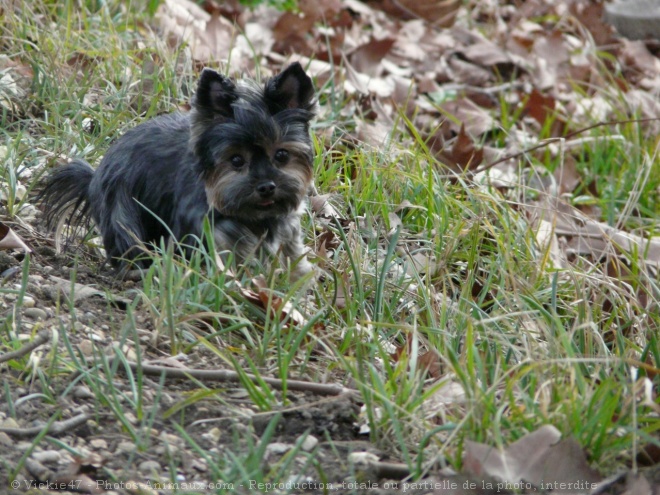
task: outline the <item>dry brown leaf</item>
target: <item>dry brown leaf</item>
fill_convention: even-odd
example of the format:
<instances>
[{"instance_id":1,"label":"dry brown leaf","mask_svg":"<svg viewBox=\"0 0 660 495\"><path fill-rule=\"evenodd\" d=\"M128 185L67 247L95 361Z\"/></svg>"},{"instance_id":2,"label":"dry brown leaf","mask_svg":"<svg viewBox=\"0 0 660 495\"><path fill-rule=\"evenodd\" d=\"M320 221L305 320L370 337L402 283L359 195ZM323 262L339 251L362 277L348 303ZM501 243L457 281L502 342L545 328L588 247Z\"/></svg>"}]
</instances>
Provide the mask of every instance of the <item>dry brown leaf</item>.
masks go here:
<instances>
[{"instance_id":1,"label":"dry brown leaf","mask_svg":"<svg viewBox=\"0 0 660 495\"><path fill-rule=\"evenodd\" d=\"M430 378L439 379L442 375L442 359L437 350L432 348L421 354L417 354L416 369L420 370L428 374ZM403 356L414 356L413 347L420 343L420 339L411 332L406 334L406 344L402 346L395 346L393 351L390 355L395 362L399 362Z\"/></svg>"},{"instance_id":2,"label":"dry brown leaf","mask_svg":"<svg viewBox=\"0 0 660 495\"><path fill-rule=\"evenodd\" d=\"M363 95L369 95L368 82L368 76L362 75L355 69L346 57L342 54L343 64L345 69L346 81L348 83L354 88L351 92L349 88L347 88L350 94L356 91Z\"/></svg>"},{"instance_id":3,"label":"dry brown leaf","mask_svg":"<svg viewBox=\"0 0 660 495\"><path fill-rule=\"evenodd\" d=\"M177 45L182 41L189 44L192 52L193 58L204 63L214 60L226 60L232 48L236 32L233 24L217 12L210 14L190 0L164 0L157 9L156 17L165 35L172 38Z\"/></svg>"},{"instance_id":4,"label":"dry brown leaf","mask_svg":"<svg viewBox=\"0 0 660 495\"><path fill-rule=\"evenodd\" d=\"M329 200L335 195L331 194L327 194L321 195L315 194L309 197L310 206L314 214L317 216L328 219L335 218L341 218L341 216L334 207Z\"/></svg>"},{"instance_id":5,"label":"dry brown leaf","mask_svg":"<svg viewBox=\"0 0 660 495\"><path fill-rule=\"evenodd\" d=\"M550 95L544 95L535 88L534 88L525 103L524 110L524 114L528 115L538 122L541 127L545 126L552 119L551 127L548 132L550 137L557 137L562 135L564 131L566 123L564 119L555 114L557 103L556 99Z\"/></svg>"},{"instance_id":6,"label":"dry brown leaf","mask_svg":"<svg viewBox=\"0 0 660 495\"><path fill-rule=\"evenodd\" d=\"M329 251L334 251L341 245L341 241L335 233L327 229L325 229L316 239L316 255L323 259L330 259Z\"/></svg>"},{"instance_id":7,"label":"dry brown leaf","mask_svg":"<svg viewBox=\"0 0 660 495\"><path fill-rule=\"evenodd\" d=\"M535 65L534 77L535 83L538 88L542 90L555 90L558 80L566 76L569 67L570 55L565 37L560 31L553 31L547 35L539 37L535 40L531 54L531 62Z\"/></svg>"},{"instance_id":8,"label":"dry brown leaf","mask_svg":"<svg viewBox=\"0 0 660 495\"><path fill-rule=\"evenodd\" d=\"M483 162L483 149L477 149L471 137L467 134L463 124L451 150L442 150L437 156L438 159L453 171L459 174L469 170L474 170Z\"/></svg>"},{"instance_id":9,"label":"dry brown leaf","mask_svg":"<svg viewBox=\"0 0 660 495\"><path fill-rule=\"evenodd\" d=\"M440 355L437 351L432 349L428 351L419 357L418 362L418 368L426 371L431 378L438 379L442 377L442 360Z\"/></svg>"},{"instance_id":10,"label":"dry brown leaf","mask_svg":"<svg viewBox=\"0 0 660 495\"><path fill-rule=\"evenodd\" d=\"M272 315L276 316L279 311L281 320L282 321L288 320L289 323L299 327L305 326L307 322L306 318L297 310L295 309L290 301L284 302L284 300L273 292L268 286L263 276L259 276L252 279L253 285L257 288L257 292L242 288L241 291L246 298L255 304L260 306L265 310L270 307Z\"/></svg>"},{"instance_id":11,"label":"dry brown leaf","mask_svg":"<svg viewBox=\"0 0 660 495\"><path fill-rule=\"evenodd\" d=\"M5 108L11 114L18 114L25 110L26 100L31 88L34 75L33 70L28 66L13 60L5 55L0 55L0 106Z\"/></svg>"},{"instance_id":12,"label":"dry brown leaf","mask_svg":"<svg viewBox=\"0 0 660 495\"><path fill-rule=\"evenodd\" d=\"M382 70L382 60L388 54L395 43L396 39L388 37L383 39L373 40L360 46L351 53L349 57L351 64L356 71L371 77L379 76Z\"/></svg>"},{"instance_id":13,"label":"dry brown leaf","mask_svg":"<svg viewBox=\"0 0 660 495\"><path fill-rule=\"evenodd\" d=\"M555 98L549 95L545 96L539 92L535 87L525 102L524 112L538 122L542 126L545 124L549 116L554 112L556 104Z\"/></svg>"},{"instance_id":14,"label":"dry brown leaf","mask_svg":"<svg viewBox=\"0 0 660 495\"><path fill-rule=\"evenodd\" d=\"M657 492L657 484L654 490L650 483L644 475L640 473L629 472L626 477L626 488L623 494L626 495L651 495Z\"/></svg>"},{"instance_id":15,"label":"dry brown leaf","mask_svg":"<svg viewBox=\"0 0 660 495\"><path fill-rule=\"evenodd\" d=\"M26 252L31 252L31 250L19 236L10 228L3 222L0 221L0 249L8 250L15 249L20 249Z\"/></svg>"},{"instance_id":16,"label":"dry brown leaf","mask_svg":"<svg viewBox=\"0 0 660 495\"><path fill-rule=\"evenodd\" d=\"M587 28L593 38L594 42L596 46L603 46L611 43L614 39L613 35L614 29L604 21L606 17L604 10L605 2L585 1L579 2L571 2L569 5L570 12L577 18L579 22Z\"/></svg>"},{"instance_id":17,"label":"dry brown leaf","mask_svg":"<svg viewBox=\"0 0 660 495\"><path fill-rule=\"evenodd\" d=\"M572 155L566 154L559 167L555 168L554 175L556 181L559 186L559 194L572 193L582 181L582 178L577 169L575 158Z\"/></svg>"},{"instance_id":18,"label":"dry brown leaf","mask_svg":"<svg viewBox=\"0 0 660 495\"><path fill-rule=\"evenodd\" d=\"M416 19L404 23L396 34L396 42L391 50L394 57L407 67L418 63L422 63L432 57L440 55L440 50L436 47L429 43L429 37L433 35L428 29L428 24L422 20ZM421 76L423 72L417 72L415 76ZM410 72L405 75L411 75Z\"/></svg>"},{"instance_id":19,"label":"dry brown leaf","mask_svg":"<svg viewBox=\"0 0 660 495\"><path fill-rule=\"evenodd\" d=\"M390 229L386 235L388 239L394 235L398 229L403 229L403 223L398 215L391 211L388 215L388 221Z\"/></svg>"},{"instance_id":20,"label":"dry brown leaf","mask_svg":"<svg viewBox=\"0 0 660 495\"><path fill-rule=\"evenodd\" d=\"M435 256L423 251L419 251L408 256L407 259L408 263L405 264L406 273L412 276L422 274L432 275L436 273L441 264L437 262Z\"/></svg>"},{"instance_id":21,"label":"dry brown leaf","mask_svg":"<svg viewBox=\"0 0 660 495\"><path fill-rule=\"evenodd\" d=\"M639 236L591 219L578 210L559 200L549 200L535 208L534 214L555 224L555 234L560 235L571 236L573 242L578 242L581 253L590 254L598 260L607 250L614 254L622 252L629 256L637 255L640 260L655 268L660 270L660 238L645 239Z\"/></svg>"},{"instance_id":22,"label":"dry brown leaf","mask_svg":"<svg viewBox=\"0 0 660 495\"><path fill-rule=\"evenodd\" d=\"M480 87L481 86L487 86L494 80L494 76L491 71L480 66L464 60L457 56L450 56L447 61L449 67L451 71L450 76L452 81L460 82L472 86Z\"/></svg>"},{"instance_id":23,"label":"dry brown leaf","mask_svg":"<svg viewBox=\"0 0 660 495\"><path fill-rule=\"evenodd\" d=\"M572 437L561 440L561 434L554 426L545 425L501 450L484 444L470 441L466 442L464 467L467 471L479 476L490 476L509 483L517 483L524 481L535 485L559 483L572 483L581 484L581 488L575 486L575 492L589 492L602 477L590 467L579 444Z\"/></svg>"},{"instance_id":24,"label":"dry brown leaf","mask_svg":"<svg viewBox=\"0 0 660 495\"><path fill-rule=\"evenodd\" d=\"M443 27L450 27L454 22L461 4L461 0L373 0L371 4L395 17L399 17L404 19L417 18L421 18L436 26Z\"/></svg>"},{"instance_id":25,"label":"dry brown leaf","mask_svg":"<svg viewBox=\"0 0 660 495\"><path fill-rule=\"evenodd\" d=\"M491 67L497 65L509 64L513 63L512 58L508 52L491 41L486 40L482 40L478 42L461 49L461 53L470 61L485 67Z\"/></svg>"},{"instance_id":26,"label":"dry brown leaf","mask_svg":"<svg viewBox=\"0 0 660 495\"><path fill-rule=\"evenodd\" d=\"M357 134L358 140L376 148L381 148L386 144L390 137L392 130L393 129L379 122L370 123L360 120L357 125Z\"/></svg>"},{"instance_id":27,"label":"dry brown leaf","mask_svg":"<svg viewBox=\"0 0 660 495\"><path fill-rule=\"evenodd\" d=\"M631 41L625 39L621 40L622 46L619 57L619 60L629 68L633 68L643 73L649 77L657 77L660 73L660 59L651 53L643 41Z\"/></svg>"},{"instance_id":28,"label":"dry brown leaf","mask_svg":"<svg viewBox=\"0 0 660 495\"><path fill-rule=\"evenodd\" d=\"M554 268L566 268L568 264L564 254L560 248L559 243L552 224L545 220L540 220L538 223L535 235L537 243L542 251L546 253Z\"/></svg>"},{"instance_id":29,"label":"dry brown leaf","mask_svg":"<svg viewBox=\"0 0 660 495\"><path fill-rule=\"evenodd\" d=\"M314 17L291 12L285 12L280 16L273 29L273 35L276 41L282 41L293 35L296 36L302 36L303 33L309 32L314 25L316 21Z\"/></svg>"},{"instance_id":30,"label":"dry brown leaf","mask_svg":"<svg viewBox=\"0 0 660 495\"><path fill-rule=\"evenodd\" d=\"M449 120L449 128L459 134L460 128L464 126L466 132L472 136L480 136L496 127L497 123L488 111L477 105L471 100L467 98L459 98L461 99L441 104L442 111L454 118ZM453 122L454 119L461 123L459 125Z\"/></svg>"}]
</instances>

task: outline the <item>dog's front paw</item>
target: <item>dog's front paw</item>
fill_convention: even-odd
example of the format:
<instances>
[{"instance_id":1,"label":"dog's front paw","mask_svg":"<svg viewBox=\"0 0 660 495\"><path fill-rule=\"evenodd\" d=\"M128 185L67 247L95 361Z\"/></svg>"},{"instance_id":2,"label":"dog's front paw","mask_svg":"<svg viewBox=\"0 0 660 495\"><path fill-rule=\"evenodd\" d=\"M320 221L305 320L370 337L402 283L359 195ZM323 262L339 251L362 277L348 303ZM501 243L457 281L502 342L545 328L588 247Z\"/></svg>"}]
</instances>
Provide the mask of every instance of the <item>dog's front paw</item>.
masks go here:
<instances>
[{"instance_id":1,"label":"dog's front paw","mask_svg":"<svg viewBox=\"0 0 660 495\"><path fill-rule=\"evenodd\" d=\"M306 257L302 257L296 264L293 268L290 276L292 281L295 282L311 273L315 273L314 266L308 261ZM316 280L316 276L310 277L310 279Z\"/></svg>"}]
</instances>

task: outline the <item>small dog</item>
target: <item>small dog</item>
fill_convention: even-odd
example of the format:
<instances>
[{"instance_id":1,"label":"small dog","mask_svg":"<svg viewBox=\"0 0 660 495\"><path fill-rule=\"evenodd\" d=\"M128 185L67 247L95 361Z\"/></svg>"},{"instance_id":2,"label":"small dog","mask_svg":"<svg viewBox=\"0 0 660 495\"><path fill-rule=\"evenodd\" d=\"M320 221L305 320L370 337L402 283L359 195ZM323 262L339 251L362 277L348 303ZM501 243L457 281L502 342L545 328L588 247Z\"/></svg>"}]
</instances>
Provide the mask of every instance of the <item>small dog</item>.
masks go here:
<instances>
[{"instance_id":1,"label":"small dog","mask_svg":"<svg viewBox=\"0 0 660 495\"><path fill-rule=\"evenodd\" d=\"M52 224L72 207L80 220L92 216L101 233L109 261L116 267L125 267L127 260L144 267L137 258L141 251L136 246L140 243L154 243L172 236L179 242L190 236L201 237L205 217L210 219L217 249L230 250L239 262L263 251L278 255L295 264L293 279L311 271L311 266L304 256L300 221L305 199L313 183L313 147L309 129L315 106L313 84L299 63L294 63L261 86L252 81L235 82L208 68L203 70L188 114L172 114L155 118L129 131L110 147L96 171L86 162L78 159L57 169L48 176L40 196L48 224Z\"/></svg>"}]
</instances>

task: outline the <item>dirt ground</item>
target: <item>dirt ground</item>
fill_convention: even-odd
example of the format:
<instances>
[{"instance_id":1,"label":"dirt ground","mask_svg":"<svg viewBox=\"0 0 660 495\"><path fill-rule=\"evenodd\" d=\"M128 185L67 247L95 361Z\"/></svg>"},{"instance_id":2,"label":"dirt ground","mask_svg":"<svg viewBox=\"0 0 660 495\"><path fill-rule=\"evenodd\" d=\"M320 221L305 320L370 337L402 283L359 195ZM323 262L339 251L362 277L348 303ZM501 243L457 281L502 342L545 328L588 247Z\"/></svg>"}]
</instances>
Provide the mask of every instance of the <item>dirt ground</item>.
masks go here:
<instances>
[{"instance_id":1,"label":"dirt ground","mask_svg":"<svg viewBox=\"0 0 660 495\"><path fill-rule=\"evenodd\" d=\"M417 482L408 481L409 470L401 460L370 442L368 434L360 434L360 399L353 394L323 395L305 391L273 392L279 405L272 410L260 410L244 387L229 381L209 381L144 374L138 384L116 360L105 370L98 353L110 356L118 345L128 360L139 360L134 350L141 349L141 360L161 367L212 370L229 368L205 346L194 346L184 354L172 356L167 336L156 330L144 304L131 305L143 282L119 279L98 256L78 251L57 255L50 238L11 225L33 250L28 261L23 253L0 251L0 277L4 291L0 309L5 318L5 331L26 343L43 336L44 344L12 362L0 358L3 398L0 402L0 493L105 493L128 494L201 493L367 493L381 495L398 493L455 495L536 492L524 489L509 490L493 482L490 489L485 480L454 473L438 460L437 467ZM632 473L622 473L598 493L620 494L635 484ZM135 345L133 336L121 337L128 318L133 318L140 346ZM27 291L18 305L18 292L27 276ZM660 470L645 473L646 480L656 479ZM80 370L90 370L94 387ZM101 383L109 377L113 386ZM75 356L78 370L71 368ZM77 285L71 290L72 277Z\"/></svg>"},{"instance_id":2,"label":"dirt ground","mask_svg":"<svg viewBox=\"0 0 660 495\"><path fill-rule=\"evenodd\" d=\"M357 421L360 404L350 395L323 396L305 392L289 392L278 411L259 411L243 388L231 383L206 384L216 392L164 419L165 411L201 389L196 380L143 376L141 394L143 418L136 417L131 406L122 411L131 428L122 423L113 408L123 408L135 385L122 373L113 374L114 397L100 398L86 383L80 373L65 368L71 350L91 366L99 349L108 354L120 338L118 330L127 317L127 303L142 282L119 280L99 258L82 256L77 264L71 253L57 256L50 240L13 226L34 251L29 260L27 291L20 310L16 310L17 294L5 293L1 303L8 330L21 337L45 333L48 342L30 353L27 366L2 366L3 395L12 399L0 401L0 447L3 460L0 470L0 494L6 486L16 492L35 493L56 488L77 493L169 493L173 488L186 489L191 493L225 492L242 493L268 492L281 493L399 493L403 488L400 472L388 470L387 464L369 465L357 471L348 457L353 453L382 461L396 461L370 443L367 435L359 435ZM224 367L200 345L184 357L173 358L166 354L167 342L156 342L149 316L139 305L133 314L145 352L141 359L161 364L193 368ZM277 471L301 441L289 470L290 486L268 486L266 478L238 484L232 479L217 480L209 463L215 459L199 452L226 459L243 459L237 464L248 470L251 462L262 463L261 472ZM20 289L25 261L24 254L0 251L0 270L5 288ZM247 457L259 445L272 421L277 423L261 458ZM63 430L42 437L41 433L48 421L63 422L73 419L77 424L66 424ZM72 272L80 295L69 300ZM431 493L428 486L418 489L406 485L406 493ZM54 344L65 359L54 361L50 353ZM129 433L129 428L137 433L137 439Z\"/></svg>"}]
</instances>

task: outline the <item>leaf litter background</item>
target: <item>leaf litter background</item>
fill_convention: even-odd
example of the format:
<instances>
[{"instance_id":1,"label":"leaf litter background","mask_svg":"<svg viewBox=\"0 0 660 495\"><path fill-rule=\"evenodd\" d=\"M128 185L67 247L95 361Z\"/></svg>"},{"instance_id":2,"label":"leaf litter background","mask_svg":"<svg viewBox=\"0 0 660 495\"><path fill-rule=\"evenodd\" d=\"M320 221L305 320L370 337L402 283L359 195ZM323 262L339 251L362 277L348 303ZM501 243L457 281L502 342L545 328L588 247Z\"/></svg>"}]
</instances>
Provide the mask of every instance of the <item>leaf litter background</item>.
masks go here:
<instances>
[{"instance_id":1,"label":"leaf litter background","mask_svg":"<svg viewBox=\"0 0 660 495\"><path fill-rule=\"evenodd\" d=\"M654 274L660 262L660 241L648 236L653 227L635 231L644 218L660 213L659 190L643 200L648 212L624 211L623 220L608 226L596 202L570 204L577 190L597 198L601 193L594 178L581 175L582 148L597 139L622 139L613 123L606 133L581 130L600 122L640 119L639 131L659 142L660 118L660 43L656 40L634 41L619 37L605 20L603 3L576 0L515 2L436 0L376 0L364 3L356 0L301 0L298 12L282 12L262 6L251 11L233 2L164 0L150 28L174 47L185 41L198 67L219 61L229 66L229 74L275 73L288 62L299 59L322 88L341 88L346 96L336 125L318 129L328 150L369 146L388 151L391 160L398 160L414 142L416 131L429 149L429 167L440 167L448 181L474 181L477 187L496 188L521 213L557 268L567 267L578 259L595 264L607 263L606 273L624 278L626 268L618 255L633 252ZM429 481L484 479L512 482L601 482L600 492L658 493L657 476L623 473L606 476L590 468L578 444L547 425L501 451L472 441L465 444L464 474L434 474ZM1 105L9 112L16 112L29 92L33 72L19 61L3 57ZM326 200L332 195L312 198L312 208L319 219L336 219L349 224ZM30 249L4 222L0 231L0 248L8 250ZM640 387L640 397L656 410L654 386L646 378ZM339 241L326 230L316 244L319 257ZM432 351L419 359L434 378L441 376ZM647 179L657 173L657 149L649 151L649 170L639 172ZM259 286L244 293L256 305L268 305ZM72 473L57 476L78 475L97 461L93 458L73 463ZM451 383L440 391L446 401L462 399ZM502 137L501 120L513 108L515 120ZM552 172L538 165L548 156L561 158ZM35 222L36 213L29 203L23 211L25 226ZM412 260L417 267L432 269L433 260L422 255ZM630 293L642 308L647 304L642 293ZM43 468L38 459L32 459L31 475ZM386 222L394 229L400 217L392 213ZM68 283L51 277L55 291ZM333 114L329 104L321 107L321 116ZM103 295L81 289L82 298ZM303 315L291 313L292 322L299 323ZM3 432L5 448L13 444ZM87 492L98 493L90 483ZM649 453L652 466L658 459ZM421 487L416 493L432 493ZM383 468L377 461L370 468Z\"/></svg>"}]
</instances>

